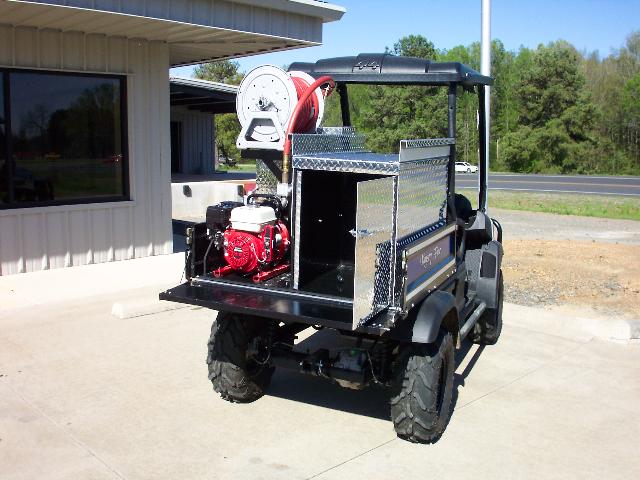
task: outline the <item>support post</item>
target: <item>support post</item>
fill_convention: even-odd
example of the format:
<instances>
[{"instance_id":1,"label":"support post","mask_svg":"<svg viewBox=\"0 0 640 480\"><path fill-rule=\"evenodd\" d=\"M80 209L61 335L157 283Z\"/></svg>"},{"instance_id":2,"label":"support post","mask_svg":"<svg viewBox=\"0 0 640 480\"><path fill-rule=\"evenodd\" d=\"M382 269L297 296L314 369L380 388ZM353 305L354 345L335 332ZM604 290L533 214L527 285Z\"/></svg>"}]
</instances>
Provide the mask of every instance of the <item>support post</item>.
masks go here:
<instances>
[{"instance_id":1,"label":"support post","mask_svg":"<svg viewBox=\"0 0 640 480\"><path fill-rule=\"evenodd\" d=\"M486 213L488 209L487 200L489 161L490 143L490 87L486 86L479 89L483 91L483 101L480 106L484 111L484 121L479 123L481 128L484 122L484 126L480 133L484 140L480 157L479 180L479 208ZM491 52L490 9L490 0L482 0L481 49L481 74L487 76L491 76Z\"/></svg>"},{"instance_id":2,"label":"support post","mask_svg":"<svg viewBox=\"0 0 640 480\"><path fill-rule=\"evenodd\" d=\"M484 134L487 128L486 108L484 108L486 97L486 89L489 87L482 85L478 85L478 100L479 104L478 127L480 133L479 138L479 148L480 156L478 178L479 185L478 194L478 209L486 213L487 211L487 194L488 162L487 145L488 135Z\"/></svg>"},{"instance_id":3,"label":"support post","mask_svg":"<svg viewBox=\"0 0 640 480\"><path fill-rule=\"evenodd\" d=\"M343 126L351 126L349 103L347 85L343 83L337 85L337 90L339 94L341 111L342 121Z\"/></svg>"},{"instance_id":4,"label":"support post","mask_svg":"<svg viewBox=\"0 0 640 480\"><path fill-rule=\"evenodd\" d=\"M447 200L449 212L449 218L455 221L457 218L455 207L455 200L454 196L455 190L455 172L456 150L456 144L450 146L450 152L448 178L448 195ZM448 95L448 124L447 137L455 139L456 137L456 83L449 84Z\"/></svg>"}]
</instances>

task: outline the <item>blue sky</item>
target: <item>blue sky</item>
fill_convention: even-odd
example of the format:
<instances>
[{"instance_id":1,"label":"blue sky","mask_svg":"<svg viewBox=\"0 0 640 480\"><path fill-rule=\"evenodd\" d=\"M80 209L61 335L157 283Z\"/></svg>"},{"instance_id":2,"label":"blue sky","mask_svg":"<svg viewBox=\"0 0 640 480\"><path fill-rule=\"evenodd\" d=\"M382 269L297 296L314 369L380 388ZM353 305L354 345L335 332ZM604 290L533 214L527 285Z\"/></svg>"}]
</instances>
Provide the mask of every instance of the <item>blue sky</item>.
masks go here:
<instances>
[{"instance_id":1,"label":"blue sky","mask_svg":"<svg viewBox=\"0 0 640 480\"><path fill-rule=\"evenodd\" d=\"M421 34L431 40L437 48L449 48L460 44L467 45L480 38L480 0L435 1L421 0L339 0L331 2L347 7L342 20L324 25L324 41L322 46L250 57L239 59L242 70L247 71L256 66L267 63L281 66L296 61L314 61L320 58L384 51L385 46L391 47L400 37L411 34ZM592 51L598 50L603 57L623 45L627 34L640 29L640 0L492 0L492 37L502 40L508 50L516 50L522 45L530 47L560 39L568 40L580 50ZM172 74L190 76L192 66L173 70Z\"/></svg>"}]
</instances>

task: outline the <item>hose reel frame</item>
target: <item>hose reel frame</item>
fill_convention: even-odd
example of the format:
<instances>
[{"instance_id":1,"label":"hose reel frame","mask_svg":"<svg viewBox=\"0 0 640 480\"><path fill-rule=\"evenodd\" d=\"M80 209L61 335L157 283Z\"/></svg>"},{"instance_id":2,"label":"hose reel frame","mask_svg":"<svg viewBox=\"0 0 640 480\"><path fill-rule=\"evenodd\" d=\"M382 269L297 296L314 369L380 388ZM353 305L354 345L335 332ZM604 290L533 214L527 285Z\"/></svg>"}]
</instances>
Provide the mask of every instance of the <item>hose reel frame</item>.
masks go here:
<instances>
[{"instance_id":1,"label":"hose reel frame","mask_svg":"<svg viewBox=\"0 0 640 480\"><path fill-rule=\"evenodd\" d=\"M286 72L278 67L271 65L255 67L245 77L239 87L236 99L236 110L241 129L236 145L240 149L262 149L283 151L286 138L286 130L292 114L297 104L301 90L300 86L309 86L316 80L305 72ZM314 91L315 99L306 100L309 105L303 105L311 116L315 118L313 130L321 125L324 113L324 95L319 88ZM307 124L311 122L312 117L308 117Z\"/></svg>"}]
</instances>

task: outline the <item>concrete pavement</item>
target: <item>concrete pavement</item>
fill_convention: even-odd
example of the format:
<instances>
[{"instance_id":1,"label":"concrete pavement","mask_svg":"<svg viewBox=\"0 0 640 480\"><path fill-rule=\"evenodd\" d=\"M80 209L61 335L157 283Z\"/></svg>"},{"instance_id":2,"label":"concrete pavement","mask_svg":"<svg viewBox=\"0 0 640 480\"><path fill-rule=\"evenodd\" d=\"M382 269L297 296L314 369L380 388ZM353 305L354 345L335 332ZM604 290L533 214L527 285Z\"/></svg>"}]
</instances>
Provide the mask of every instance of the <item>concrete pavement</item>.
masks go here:
<instances>
[{"instance_id":1,"label":"concrete pavement","mask_svg":"<svg viewBox=\"0 0 640 480\"><path fill-rule=\"evenodd\" d=\"M430 446L409 444L396 438L388 418L385 391L375 388L362 391L344 390L320 380L278 370L267 395L251 405L225 403L212 392L205 368L206 342L214 313L194 307L121 320L110 314L113 303L136 301L140 293L122 290L53 303L18 305L0 311L0 478L5 479L334 479L420 478L440 475L449 478L639 478L640 474L640 449L637 440L640 429L640 347L599 341L589 333L555 326L553 317L539 322L539 310L506 306L503 336L496 346L481 349L467 344L458 354L455 407L450 424L440 442Z\"/></svg>"}]
</instances>

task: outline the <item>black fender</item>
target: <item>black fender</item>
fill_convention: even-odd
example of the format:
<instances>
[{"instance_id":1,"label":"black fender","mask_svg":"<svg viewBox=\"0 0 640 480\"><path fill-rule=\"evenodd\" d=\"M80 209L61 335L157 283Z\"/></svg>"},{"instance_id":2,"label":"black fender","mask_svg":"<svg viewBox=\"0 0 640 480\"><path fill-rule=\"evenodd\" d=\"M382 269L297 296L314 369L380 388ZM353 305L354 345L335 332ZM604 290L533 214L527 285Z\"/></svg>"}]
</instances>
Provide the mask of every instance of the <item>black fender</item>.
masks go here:
<instances>
[{"instance_id":1,"label":"black fender","mask_svg":"<svg viewBox=\"0 0 640 480\"><path fill-rule=\"evenodd\" d=\"M440 329L444 322L446 322L445 327L452 332L455 338L458 332L458 313L456 307L456 299L449 291L437 290L431 294L418 306L414 307L407 317L389 332L388 336L394 339L407 342L426 344L433 343L437 338Z\"/></svg>"},{"instance_id":2,"label":"black fender","mask_svg":"<svg viewBox=\"0 0 640 480\"><path fill-rule=\"evenodd\" d=\"M482 246L480 263L478 267L476 285L476 292L477 298L485 302L487 309L493 309L497 307L498 297L499 274L503 255L503 248L500 242L493 240Z\"/></svg>"}]
</instances>

